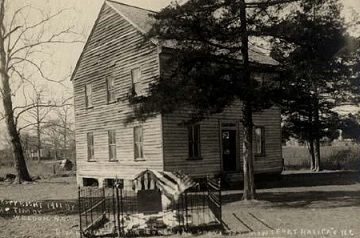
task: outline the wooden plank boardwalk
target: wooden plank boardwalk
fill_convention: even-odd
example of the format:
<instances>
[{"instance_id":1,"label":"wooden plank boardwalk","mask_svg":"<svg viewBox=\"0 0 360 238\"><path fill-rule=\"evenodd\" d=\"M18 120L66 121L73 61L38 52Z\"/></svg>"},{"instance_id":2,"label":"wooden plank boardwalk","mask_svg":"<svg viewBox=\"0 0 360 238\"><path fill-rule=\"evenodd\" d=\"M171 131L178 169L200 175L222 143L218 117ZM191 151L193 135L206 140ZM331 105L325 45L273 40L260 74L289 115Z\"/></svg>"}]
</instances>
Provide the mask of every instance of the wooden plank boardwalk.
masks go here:
<instances>
[{"instance_id":1,"label":"wooden plank boardwalk","mask_svg":"<svg viewBox=\"0 0 360 238\"><path fill-rule=\"evenodd\" d=\"M229 212L223 213L223 220L225 228L226 229L228 233L235 234L243 234L260 232L267 231L273 231L275 230L269 222L261 218L261 216L252 212L246 211L238 211L234 212Z\"/></svg>"}]
</instances>

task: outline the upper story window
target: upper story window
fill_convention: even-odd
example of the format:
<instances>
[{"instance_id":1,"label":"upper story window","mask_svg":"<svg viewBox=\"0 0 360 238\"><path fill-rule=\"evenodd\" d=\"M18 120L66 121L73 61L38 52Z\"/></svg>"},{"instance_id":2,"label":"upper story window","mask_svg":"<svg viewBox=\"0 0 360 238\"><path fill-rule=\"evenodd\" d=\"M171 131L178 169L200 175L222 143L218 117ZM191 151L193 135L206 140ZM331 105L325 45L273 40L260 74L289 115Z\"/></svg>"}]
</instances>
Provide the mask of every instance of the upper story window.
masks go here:
<instances>
[{"instance_id":1,"label":"upper story window","mask_svg":"<svg viewBox=\"0 0 360 238\"><path fill-rule=\"evenodd\" d=\"M106 79L107 93L107 101L108 103L113 102L116 100L115 95L115 82L114 77L109 77Z\"/></svg>"},{"instance_id":2,"label":"upper story window","mask_svg":"<svg viewBox=\"0 0 360 238\"><path fill-rule=\"evenodd\" d=\"M131 70L132 88L132 93L135 95L140 95L142 90L141 83L141 72L140 68L136 68Z\"/></svg>"},{"instance_id":3,"label":"upper story window","mask_svg":"<svg viewBox=\"0 0 360 238\"><path fill-rule=\"evenodd\" d=\"M92 84L86 84L85 87L85 103L87 108L92 107L93 105L92 87Z\"/></svg>"},{"instance_id":4,"label":"upper story window","mask_svg":"<svg viewBox=\"0 0 360 238\"><path fill-rule=\"evenodd\" d=\"M134 159L137 160L142 160L144 159L143 146L143 130L142 126L137 126L135 127L134 128Z\"/></svg>"},{"instance_id":5,"label":"upper story window","mask_svg":"<svg viewBox=\"0 0 360 238\"><path fill-rule=\"evenodd\" d=\"M201 158L200 143L200 125L193 125L188 127L188 150L189 158L196 159L197 159Z\"/></svg>"},{"instance_id":6,"label":"upper story window","mask_svg":"<svg viewBox=\"0 0 360 238\"><path fill-rule=\"evenodd\" d=\"M109 161L117 161L116 144L116 131L114 130L109 130L108 133L108 139L109 155Z\"/></svg>"},{"instance_id":7,"label":"upper story window","mask_svg":"<svg viewBox=\"0 0 360 238\"><path fill-rule=\"evenodd\" d=\"M87 149L88 161L93 161L95 160L94 153L94 137L93 132L89 132L88 134L87 132Z\"/></svg>"},{"instance_id":8,"label":"upper story window","mask_svg":"<svg viewBox=\"0 0 360 238\"><path fill-rule=\"evenodd\" d=\"M255 155L258 156L264 156L265 154L265 127L261 126L255 126L255 130L254 128L255 134Z\"/></svg>"}]
</instances>

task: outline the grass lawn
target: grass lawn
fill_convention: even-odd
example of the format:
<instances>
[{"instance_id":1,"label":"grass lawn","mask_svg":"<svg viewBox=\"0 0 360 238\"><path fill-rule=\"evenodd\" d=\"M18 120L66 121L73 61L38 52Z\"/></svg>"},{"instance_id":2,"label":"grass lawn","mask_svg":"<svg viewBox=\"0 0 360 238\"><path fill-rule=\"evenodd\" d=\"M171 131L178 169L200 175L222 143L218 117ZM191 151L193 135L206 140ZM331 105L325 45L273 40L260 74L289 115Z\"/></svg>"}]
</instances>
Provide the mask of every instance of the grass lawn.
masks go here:
<instances>
[{"instance_id":1,"label":"grass lawn","mask_svg":"<svg viewBox=\"0 0 360 238\"><path fill-rule=\"evenodd\" d=\"M323 169L336 170L343 170L360 169L360 145L352 145L350 146L321 146L320 149L321 161L321 165ZM307 147L301 146L294 147L286 146L282 150L284 161L285 168L288 170L310 169L310 155Z\"/></svg>"},{"instance_id":2,"label":"grass lawn","mask_svg":"<svg viewBox=\"0 0 360 238\"><path fill-rule=\"evenodd\" d=\"M46 161L46 160L40 162L36 161L26 160L27 167L31 177L37 176L43 178L47 178L62 175L62 174L67 175L75 175L75 164L74 166L74 170L72 171L62 171L59 166L60 162L59 160L50 160ZM1 160L0 163L0 177L5 177L5 175L10 173L12 174L16 174L15 169L13 166L4 165Z\"/></svg>"},{"instance_id":3,"label":"grass lawn","mask_svg":"<svg viewBox=\"0 0 360 238\"><path fill-rule=\"evenodd\" d=\"M237 190L224 192L222 197L223 201L223 218L228 228L232 230L229 236L244 237L360 237L360 173L348 171L324 171L317 174L299 171L286 171L280 181L257 181L259 200L252 202L241 201L241 191ZM0 237L32 237L36 238L47 237L79 237L78 216L75 210L67 214L57 213L25 216L20 218L8 217L0 217ZM5 182L0 182L0 201L7 199L22 201L41 201L45 202L58 201L76 203L77 190L74 176L64 178L51 178L40 180L34 184L13 185ZM218 237L221 235L214 233L207 233L199 236L204 237ZM187 234L180 237L191 236Z\"/></svg>"}]
</instances>

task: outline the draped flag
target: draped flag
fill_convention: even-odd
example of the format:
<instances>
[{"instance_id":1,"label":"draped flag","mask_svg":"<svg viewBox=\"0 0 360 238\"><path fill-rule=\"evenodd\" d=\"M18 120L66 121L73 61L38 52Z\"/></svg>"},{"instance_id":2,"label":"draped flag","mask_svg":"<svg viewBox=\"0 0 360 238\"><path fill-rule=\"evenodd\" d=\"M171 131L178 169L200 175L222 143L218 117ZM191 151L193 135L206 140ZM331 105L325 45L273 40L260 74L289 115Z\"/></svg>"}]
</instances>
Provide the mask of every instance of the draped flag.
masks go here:
<instances>
[{"instance_id":1,"label":"draped flag","mask_svg":"<svg viewBox=\"0 0 360 238\"><path fill-rule=\"evenodd\" d=\"M153 189L157 188L168 198L173 201L177 201L182 193L188 189L197 185L190 177L180 172L173 173L165 171L145 170L136 176L133 182L133 187L135 191L142 190Z\"/></svg>"}]
</instances>

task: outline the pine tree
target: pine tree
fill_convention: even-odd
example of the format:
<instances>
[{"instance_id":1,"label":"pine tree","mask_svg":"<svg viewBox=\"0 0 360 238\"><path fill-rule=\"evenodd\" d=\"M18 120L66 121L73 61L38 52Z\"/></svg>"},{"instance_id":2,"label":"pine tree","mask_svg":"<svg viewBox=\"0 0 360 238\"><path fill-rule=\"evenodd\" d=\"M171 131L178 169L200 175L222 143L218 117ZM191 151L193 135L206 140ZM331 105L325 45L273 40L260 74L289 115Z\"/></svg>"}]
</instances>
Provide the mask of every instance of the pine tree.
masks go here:
<instances>
[{"instance_id":1,"label":"pine tree","mask_svg":"<svg viewBox=\"0 0 360 238\"><path fill-rule=\"evenodd\" d=\"M150 87L148 96L141 98L131 98L131 102L137 105L134 118L139 119L144 119L157 113L169 113L182 108L192 108L191 119L187 123L202 120L212 114L221 112L228 106L238 100L242 102L243 118L239 118L244 127L243 159L244 183L243 199L255 199L255 187L252 148L253 126L252 116L254 111L266 109L273 105L275 93L278 84L274 81L258 82L252 76L253 72L261 70L270 73L276 72L273 66L256 64L249 57L252 49L249 45L249 31L254 28L254 23L259 21L260 13L265 5L258 9L253 4L249 10L249 5L243 0L192 0L183 5L173 4L154 16L156 21L150 33L147 37L155 39L162 45L172 48L171 52L172 56L167 65L162 67L172 66L172 70Z\"/></svg>"},{"instance_id":2,"label":"pine tree","mask_svg":"<svg viewBox=\"0 0 360 238\"><path fill-rule=\"evenodd\" d=\"M341 5L338 0L325 0L311 1L307 0L301 2L282 19L270 27L259 27L257 31L267 32L273 36L273 45L272 56L283 63L285 69L282 84L285 94L283 108L283 112L285 120L285 129L295 137L308 142L311 159L311 169L315 171L321 170L320 159L320 141L324 136L331 139L339 125L339 115L332 110L339 102L356 100L356 92L358 88L358 78L353 74L357 59L355 56L358 46L355 39L349 36L344 18L341 15Z\"/></svg>"}]
</instances>

